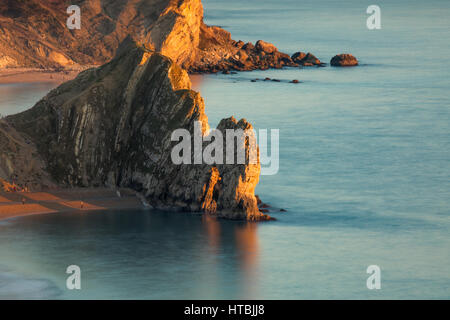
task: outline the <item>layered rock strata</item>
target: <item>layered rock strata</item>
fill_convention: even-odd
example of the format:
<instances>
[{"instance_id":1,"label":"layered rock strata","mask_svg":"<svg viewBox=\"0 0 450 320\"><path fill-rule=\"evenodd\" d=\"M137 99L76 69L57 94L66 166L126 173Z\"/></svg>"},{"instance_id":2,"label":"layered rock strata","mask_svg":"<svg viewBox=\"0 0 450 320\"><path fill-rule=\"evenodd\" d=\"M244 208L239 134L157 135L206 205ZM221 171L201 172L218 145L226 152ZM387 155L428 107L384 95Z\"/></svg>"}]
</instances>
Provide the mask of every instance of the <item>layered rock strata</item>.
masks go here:
<instances>
[{"instance_id":1,"label":"layered rock strata","mask_svg":"<svg viewBox=\"0 0 450 320\"><path fill-rule=\"evenodd\" d=\"M26 176L35 171L55 185L69 187L98 187L105 186L131 188L141 193L152 206L157 208L197 212L205 212L229 219L266 220L270 218L259 211L254 193L260 174L259 153L255 164L249 161L250 147L248 143L242 145L245 156L245 164L175 164L170 156L174 146L171 136L175 129L184 129L193 134L196 123L200 123L202 136L208 135L209 127L203 100L198 93L190 90L190 81L187 73L169 58L127 39L119 49L116 58L102 67L81 72L76 79L65 83L52 91L32 108L22 113L5 118L2 122L2 127L8 126L7 135L0 129L0 138L6 140L0 147L26 144L37 164L25 172L19 162L9 159L0 161L0 172L6 180L14 176L16 180L26 182ZM217 128L222 131L229 129L252 131L252 126L246 121L229 118L221 121ZM34 176L34 182L39 183L39 176Z\"/></svg>"}]
</instances>

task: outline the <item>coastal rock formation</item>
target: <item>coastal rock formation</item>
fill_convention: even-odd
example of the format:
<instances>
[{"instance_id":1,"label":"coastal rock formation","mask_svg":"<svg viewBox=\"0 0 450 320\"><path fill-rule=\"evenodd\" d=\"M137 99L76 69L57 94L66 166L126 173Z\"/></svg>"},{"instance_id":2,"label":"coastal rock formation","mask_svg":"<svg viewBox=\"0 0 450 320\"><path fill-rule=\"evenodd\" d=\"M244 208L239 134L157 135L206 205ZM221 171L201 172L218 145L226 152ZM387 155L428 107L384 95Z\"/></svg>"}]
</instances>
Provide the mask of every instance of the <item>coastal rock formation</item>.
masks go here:
<instances>
[{"instance_id":1,"label":"coastal rock formation","mask_svg":"<svg viewBox=\"0 0 450 320\"><path fill-rule=\"evenodd\" d=\"M214 72L233 69L240 70L248 70L274 68L296 64L286 55L279 52L273 45L260 41L254 46L250 43L246 44L232 40L230 33L218 27L205 25L203 21L203 8L201 0L113 0L109 1L93 0L80 0L73 3L67 0L36 0L18 1L8 0L0 2L0 67L9 67L18 66L27 67L79 69L80 66L104 64L110 60L121 42L129 36L153 50L173 59L173 61L191 72ZM81 10L81 29L70 30L65 24L69 16L66 11L71 4L77 4Z\"/></svg>"},{"instance_id":2,"label":"coastal rock formation","mask_svg":"<svg viewBox=\"0 0 450 320\"><path fill-rule=\"evenodd\" d=\"M349 54L340 54L335 56L331 59L330 64L332 66L344 67L349 66L356 66L358 65L358 61L353 55Z\"/></svg>"},{"instance_id":3,"label":"coastal rock formation","mask_svg":"<svg viewBox=\"0 0 450 320\"><path fill-rule=\"evenodd\" d=\"M44 1L38 0L16 1L9 0L0 2L0 52L4 56L0 61L27 67L56 68L73 68L79 65L100 65L109 61L114 55L120 43L129 35L172 58L181 65L193 59L199 42L200 25L202 24L203 10L200 0L171 1L167 0L113 0L109 1L95 0L81 0L76 2L65 0L52 0ZM66 9L73 4L79 5L81 12L81 28L72 30L67 27L66 22L70 15Z\"/></svg>"},{"instance_id":4,"label":"coastal rock formation","mask_svg":"<svg viewBox=\"0 0 450 320\"><path fill-rule=\"evenodd\" d=\"M302 66L323 66L324 64L312 54L308 52L306 55L304 52L297 52L293 54L291 58L293 62L298 64Z\"/></svg>"},{"instance_id":5,"label":"coastal rock formation","mask_svg":"<svg viewBox=\"0 0 450 320\"><path fill-rule=\"evenodd\" d=\"M306 53L302 52L298 52L294 53L291 57L291 58L294 62L299 63L306 57Z\"/></svg>"},{"instance_id":6,"label":"coastal rock formation","mask_svg":"<svg viewBox=\"0 0 450 320\"><path fill-rule=\"evenodd\" d=\"M106 186L130 188L141 193L153 207L195 212L200 211L231 219L266 220L270 218L259 211L254 193L260 174L259 152L257 164L248 162L250 150L248 144L243 145L246 162L242 164L173 164L171 153L175 142L171 141L171 134L176 129L186 129L190 134L194 132L196 122L200 122L202 135L207 135L209 128L203 100L198 93L190 90L190 81L187 73L170 59L127 38L118 50L116 57L110 62L101 67L81 72L76 79L65 83L53 90L32 108L22 113L4 118L2 126L10 126L9 130L0 130L0 139L6 133L17 132L17 137L10 136L4 139L8 145L26 143L40 161L39 164L45 163L45 171L57 185L71 187L97 187ZM228 129L252 130L252 126L247 121L230 118L221 121L217 129L224 131ZM26 174L12 168L20 180ZM3 159L0 168L8 167ZM2 143L0 147L3 155L5 150ZM10 178L10 171L2 173ZM13 168L16 163L10 161Z\"/></svg>"},{"instance_id":7,"label":"coastal rock formation","mask_svg":"<svg viewBox=\"0 0 450 320\"><path fill-rule=\"evenodd\" d=\"M225 30L215 27L205 27L203 34L200 49L198 57L189 68L190 73L215 73L221 71L228 70L249 71L258 69L265 70L271 68L281 68L285 66L299 66L286 54L278 51L274 45L261 40L257 41L255 45L251 43L237 42L231 39L231 35Z\"/></svg>"},{"instance_id":8,"label":"coastal rock formation","mask_svg":"<svg viewBox=\"0 0 450 320\"><path fill-rule=\"evenodd\" d=\"M2 185L6 185L8 180L10 185L17 185L21 187L26 187L34 189L43 187L48 188L55 186L50 176L45 169L45 162L40 156L33 142L29 139L23 136L3 119L0 119L0 189L2 189Z\"/></svg>"}]
</instances>

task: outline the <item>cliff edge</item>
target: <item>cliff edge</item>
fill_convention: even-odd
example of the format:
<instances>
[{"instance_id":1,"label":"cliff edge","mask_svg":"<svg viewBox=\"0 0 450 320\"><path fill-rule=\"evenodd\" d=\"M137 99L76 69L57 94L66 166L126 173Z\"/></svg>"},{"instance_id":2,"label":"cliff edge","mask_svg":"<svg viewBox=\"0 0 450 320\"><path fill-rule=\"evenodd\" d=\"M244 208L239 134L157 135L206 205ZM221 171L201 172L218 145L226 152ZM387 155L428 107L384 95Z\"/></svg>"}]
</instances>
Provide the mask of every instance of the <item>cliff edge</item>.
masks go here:
<instances>
[{"instance_id":1,"label":"cliff edge","mask_svg":"<svg viewBox=\"0 0 450 320\"><path fill-rule=\"evenodd\" d=\"M280 68L284 66L298 66L288 55L278 51L273 45L260 41L255 44L232 40L230 33L218 27L205 25L203 21L203 8L201 0L80 0L76 1L60 0L29 0L25 1L5 0L0 2L0 67L25 67L77 69L87 65L101 65L111 60L121 42L129 36L141 43L145 43L148 48L171 58L176 63L192 73L215 72L229 70L248 70L274 68ZM66 11L69 6L74 4L79 5L81 12L81 29L70 30L65 24L69 16Z\"/></svg>"}]
</instances>

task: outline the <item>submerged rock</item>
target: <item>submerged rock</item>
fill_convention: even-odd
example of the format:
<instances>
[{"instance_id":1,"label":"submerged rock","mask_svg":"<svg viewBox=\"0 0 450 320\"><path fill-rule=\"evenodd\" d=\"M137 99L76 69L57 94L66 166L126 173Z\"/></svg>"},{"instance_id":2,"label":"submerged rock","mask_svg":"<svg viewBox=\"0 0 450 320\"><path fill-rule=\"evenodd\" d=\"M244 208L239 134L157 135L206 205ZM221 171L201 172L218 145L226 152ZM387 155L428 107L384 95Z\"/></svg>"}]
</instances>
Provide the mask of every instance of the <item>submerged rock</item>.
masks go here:
<instances>
[{"instance_id":1,"label":"submerged rock","mask_svg":"<svg viewBox=\"0 0 450 320\"><path fill-rule=\"evenodd\" d=\"M330 64L332 66L339 66L343 67L348 66L356 66L358 65L358 61L353 55L349 54L340 54L335 56L331 59Z\"/></svg>"},{"instance_id":2,"label":"submerged rock","mask_svg":"<svg viewBox=\"0 0 450 320\"><path fill-rule=\"evenodd\" d=\"M259 180L260 170L259 151L256 164L248 163L249 145L245 146L246 163L242 164L185 164L175 165L170 157L174 143L170 140L174 129L185 129L192 134L196 121L201 122L201 132L205 135L209 128L203 100L198 93L190 90L191 84L187 73L169 58L149 50L128 39L119 49L116 58L100 68L87 70L79 74L77 78L54 89L31 109L19 114L7 117L4 121L25 139L29 139L30 143L46 166L46 170L57 185L69 187L97 187L101 186L126 187L141 193L152 207L166 209L196 212L200 211L231 219L268 220L268 216L261 213L257 205L254 190ZM237 121L233 117L220 121L218 130L239 129L251 131L253 127L244 119Z\"/></svg>"}]
</instances>

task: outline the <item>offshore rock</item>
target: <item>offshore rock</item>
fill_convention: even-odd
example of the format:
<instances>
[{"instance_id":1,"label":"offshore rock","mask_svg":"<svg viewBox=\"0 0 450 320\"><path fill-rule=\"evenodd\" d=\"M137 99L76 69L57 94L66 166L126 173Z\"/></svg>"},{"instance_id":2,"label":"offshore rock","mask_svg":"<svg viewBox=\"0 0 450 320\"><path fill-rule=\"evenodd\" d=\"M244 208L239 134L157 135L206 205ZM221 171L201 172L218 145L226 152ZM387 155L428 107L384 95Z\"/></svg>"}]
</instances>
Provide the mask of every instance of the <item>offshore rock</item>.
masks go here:
<instances>
[{"instance_id":1,"label":"offshore rock","mask_svg":"<svg viewBox=\"0 0 450 320\"><path fill-rule=\"evenodd\" d=\"M356 66L358 65L358 61L353 55L349 54L340 54L335 56L331 59L330 64L332 66L344 67L349 66Z\"/></svg>"}]
</instances>

